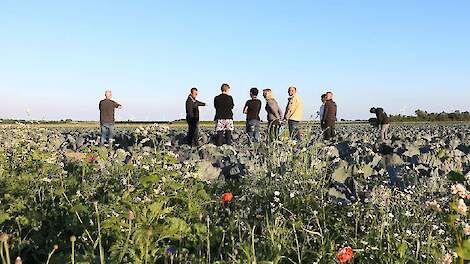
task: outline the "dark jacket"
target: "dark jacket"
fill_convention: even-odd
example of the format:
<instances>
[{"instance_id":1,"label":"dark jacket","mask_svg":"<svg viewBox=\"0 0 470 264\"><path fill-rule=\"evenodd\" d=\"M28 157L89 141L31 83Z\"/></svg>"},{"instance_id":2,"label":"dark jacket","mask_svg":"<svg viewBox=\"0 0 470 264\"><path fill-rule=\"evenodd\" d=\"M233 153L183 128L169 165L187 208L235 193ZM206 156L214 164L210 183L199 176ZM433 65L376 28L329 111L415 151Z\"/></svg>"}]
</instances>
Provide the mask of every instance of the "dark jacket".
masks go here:
<instances>
[{"instance_id":1,"label":"dark jacket","mask_svg":"<svg viewBox=\"0 0 470 264\"><path fill-rule=\"evenodd\" d=\"M391 123L390 122L388 116L384 111L382 108L377 108L376 111L376 115L378 123L378 124L382 125Z\"/></svg>"},{"instance_id":2,"label":"dark jacket","mask_svg":"<svg viewBox=\"0 0 470 264\"><path fill-rule=\"evenodd\" d=\"M186 101L186 118L187 120L190 119L199 121L199 106L205 106L206 104L197 100L194 99L190 96L189 95Z\"/></svg>"},{"instance_id":3,"label":"dark jacket","mask_svg":"<svg viewBox=\"0 0 470 264\"><path fill-rule=\"evenodd\" d=\"M327 100L325 103L325 105L323 119L322 121L326 122L327 121L336 121L337 111L337 107L336 103L332 100Z\"/></svg>"},{"instance_id":4,"label":"dark jacket","mask_svg":"<svg viewBox=\"0 0 470 264\"><path fill-rule=\"evenodd\" d=\"M230 95L222 93L214 98L214 106L216 110L215 120L224 119L233 119L233 112L232 110L234 106L233 99Z\"/></svg>"}]
</instances>

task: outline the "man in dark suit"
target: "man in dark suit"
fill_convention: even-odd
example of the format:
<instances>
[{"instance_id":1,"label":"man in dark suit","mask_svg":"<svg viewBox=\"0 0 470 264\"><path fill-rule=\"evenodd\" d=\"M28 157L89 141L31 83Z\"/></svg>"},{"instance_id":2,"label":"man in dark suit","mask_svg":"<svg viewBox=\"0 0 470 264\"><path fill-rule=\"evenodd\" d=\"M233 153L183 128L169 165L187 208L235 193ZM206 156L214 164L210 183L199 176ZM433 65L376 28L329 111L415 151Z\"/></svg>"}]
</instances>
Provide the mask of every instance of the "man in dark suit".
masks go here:
<instances>
[{"instance_id":1,"label":"man in dark suit","mask_svg":"<svg viewBox=\"0 0 470 264\"><path fill-rule=\"evenodd\" d=\"M188 125L187 144L193 146L198 146L199 122L199 106L205 106L206 104L197 100L196 99L198 95L198 88L191 88L190 94L186 101L186 120Z\"/></svg>"},{"instance_id":2,"label":"man in dark suit","mask_svg":"<svg viewBox=\"0 0 470 264\"><path fill-rule=\"evenodd\" d=\"M335 125L337 117L337 106L335 102L333 100L333 93L331 92L327 92L326 94L326 98L322 123L324 127L325 130L324 135L325 140L329 140L332 139L335 135Z\"/></svg>"}]
</instances>

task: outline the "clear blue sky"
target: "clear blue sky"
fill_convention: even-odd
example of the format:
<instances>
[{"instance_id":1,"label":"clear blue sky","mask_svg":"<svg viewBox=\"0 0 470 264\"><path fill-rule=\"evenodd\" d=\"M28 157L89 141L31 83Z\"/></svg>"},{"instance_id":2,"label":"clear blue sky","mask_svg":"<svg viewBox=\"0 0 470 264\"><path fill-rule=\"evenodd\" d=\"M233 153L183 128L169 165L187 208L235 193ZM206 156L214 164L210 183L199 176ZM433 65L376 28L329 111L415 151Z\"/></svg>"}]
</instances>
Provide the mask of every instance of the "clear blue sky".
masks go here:
<instances>
[{"instance_id":1,"label":"clear blue sky","mask_svg":"<svg viewBox=\"0 0 470 264\"><path fill-rule=\"evenodd\" d=\"M395 0L391 1L364 0L304 1L118 1L35 1L2 0L0 6L0 118L30 118L97 120L97 104L106 89L113 89L115 100L125 105L116 116L119 120L154 120L183 118L184 114L184 103L190 87L199 87L201 100L210 104L202 110L204 119L213 119L212 101L222 82L230 82L236 106L236 118L243 118L241 112L250 87L272 88L279 102L284 106L287 100L287 86L296 84L303 99L308 116L318 111L320 94L327 90L335 92L340 118L367 118L370 106L382 106L390 113L411 113L418 108L434 111L470 110L470 1Z\"/></svg>"}]
</instances>

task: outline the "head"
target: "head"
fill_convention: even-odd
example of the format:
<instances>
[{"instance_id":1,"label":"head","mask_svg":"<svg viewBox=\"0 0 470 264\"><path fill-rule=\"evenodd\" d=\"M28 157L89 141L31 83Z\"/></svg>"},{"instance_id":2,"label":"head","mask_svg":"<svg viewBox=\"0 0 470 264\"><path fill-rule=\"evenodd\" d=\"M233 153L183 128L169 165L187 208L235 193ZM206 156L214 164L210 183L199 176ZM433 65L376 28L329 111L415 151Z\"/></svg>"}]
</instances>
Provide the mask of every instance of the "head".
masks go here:
<instances>
[{"instance_id":1,"label":"head","mask_svg":"<svg viewBox=\"0 0 470 264\"><path fill-rule=\"evenodd\" d=\"M321 100L323 104L326 100L327 96L326 94L322 94L321 96Z\"/></svg>"},{"instance_id":2,"label":"head","mask_svg":"<svg viewBox=\"0 0 470 264\"><path fill-rule=\"evenodd\" d=\"M191 97L195 99L198 95L198 89L194 87L192 89L191 87L190 93Z\"/></svg>"},{"instance_id":3,"label":"head","mask_svg":"<svg viewBox=\"0 0 470 264\"><path fill-rule=\"evenodd\" d=\"M106 90L105 93L105 98L107 99L111 99L112 97L112 91L110 90Z\"/></svg>"},{"instance_id":4,"label":"head","mask_svg":"<svg viewBox=\"0 0 470 264\"><path fill-rule=\"evenodd\" d=\"M326 95L326 100L332 100L333 98L333 93L331 92L327 92Z\"/></svg>"},{"instance_id":5,"label":"head","mask_svg":"<svg viewBox=\"0 0 470 264\"><path fill-rule=\"evenodd\" d=\"M252 98L256 98L258 96L259 92L260 91L256 88L251 88L250 91L250 95Z\"/></svg>"},{"instance_id":6,"label":"head","mask_svg":"<svg viewBox=\"0 0 470 264\"><path fill-rule=\"evenodd\" d=\"M295 86L291 86L288 88L288 92L289 96L294 96L297 92L297 88Z\"/></svg>"},{"instance_id":7,"label":"head","mask_svg":"<svg viewBox=\"0 0 470 264\"><path fill-rule=\"evenodd\" d=\"M378 110L374 107L373 106L370 110L370 113L376 113L376 110Z\"/></svg>"},{"instance_id":8,"label":"head","mask_svg":"<svg viewBox=\"0 0 470 264\"><path fill-rule=\"evenodd\" d=\"M228 93L230 89L230 87L227 83L223 83L221 86L221 89L222 93Z\"/></svg>"},{"instance_id":9,"label":"head","mask_svg":"<svg viewBox=\"0 0 470 264\"><path fill-rule=\"evenodd\" d=\"M263 92L263 97L266 99L272 99L274 98L272 92L272 90L268 88L269 89L264 89Z\"/></svg>"}]
</instances>

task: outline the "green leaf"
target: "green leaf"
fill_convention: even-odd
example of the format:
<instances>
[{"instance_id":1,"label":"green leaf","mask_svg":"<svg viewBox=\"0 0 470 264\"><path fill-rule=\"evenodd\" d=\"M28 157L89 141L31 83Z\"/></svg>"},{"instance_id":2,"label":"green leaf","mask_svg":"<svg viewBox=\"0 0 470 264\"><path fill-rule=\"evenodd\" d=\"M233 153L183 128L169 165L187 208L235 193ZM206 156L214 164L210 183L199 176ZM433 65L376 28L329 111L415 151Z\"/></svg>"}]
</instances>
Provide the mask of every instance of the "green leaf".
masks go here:
<instances>
[{"instance_id":1,"label":"green leaf","mask_svg":"<svg viewBox=\"0 0 470 264\"><path fill-rule=\"evenodd\" d=\"M453 182L464 183L465 181L465 176L460 172L453 170L455 171L451 171L448 175L448 180L452 181Z\"/></svg>"},{"instance_id":2,"label":"green leaf","mask_svg":"<svg viewBox=\"0 0 470 264\"><path fill-rule=\"evenodd\" d=\"M0 224L2 224L6 221L10 220L11 218L9 214L4 212L3 212L1 213L0 214Z\"/></svg>"},{"instance_id":3,"label":"green leaf","mask_svg":"<svg viewBox=\"0 0 470 264\"><path fill-rule=\"evenodd\" d=\"M161 178L156 175L149 175L140 178L140 183L146 188L153 185L159 181L160 179Z\"/></svg>"},{"instance_id":4,"label":"green leaf","mask_svg":"<svg viewBox=\"0 0 470 264\"><path fill-rule=\"evenodd\" d=\"M454 225L459 218L459 215L452 214L448 216L448 221L447 221L449 225Z\"/></svg>"}]
</instances>

